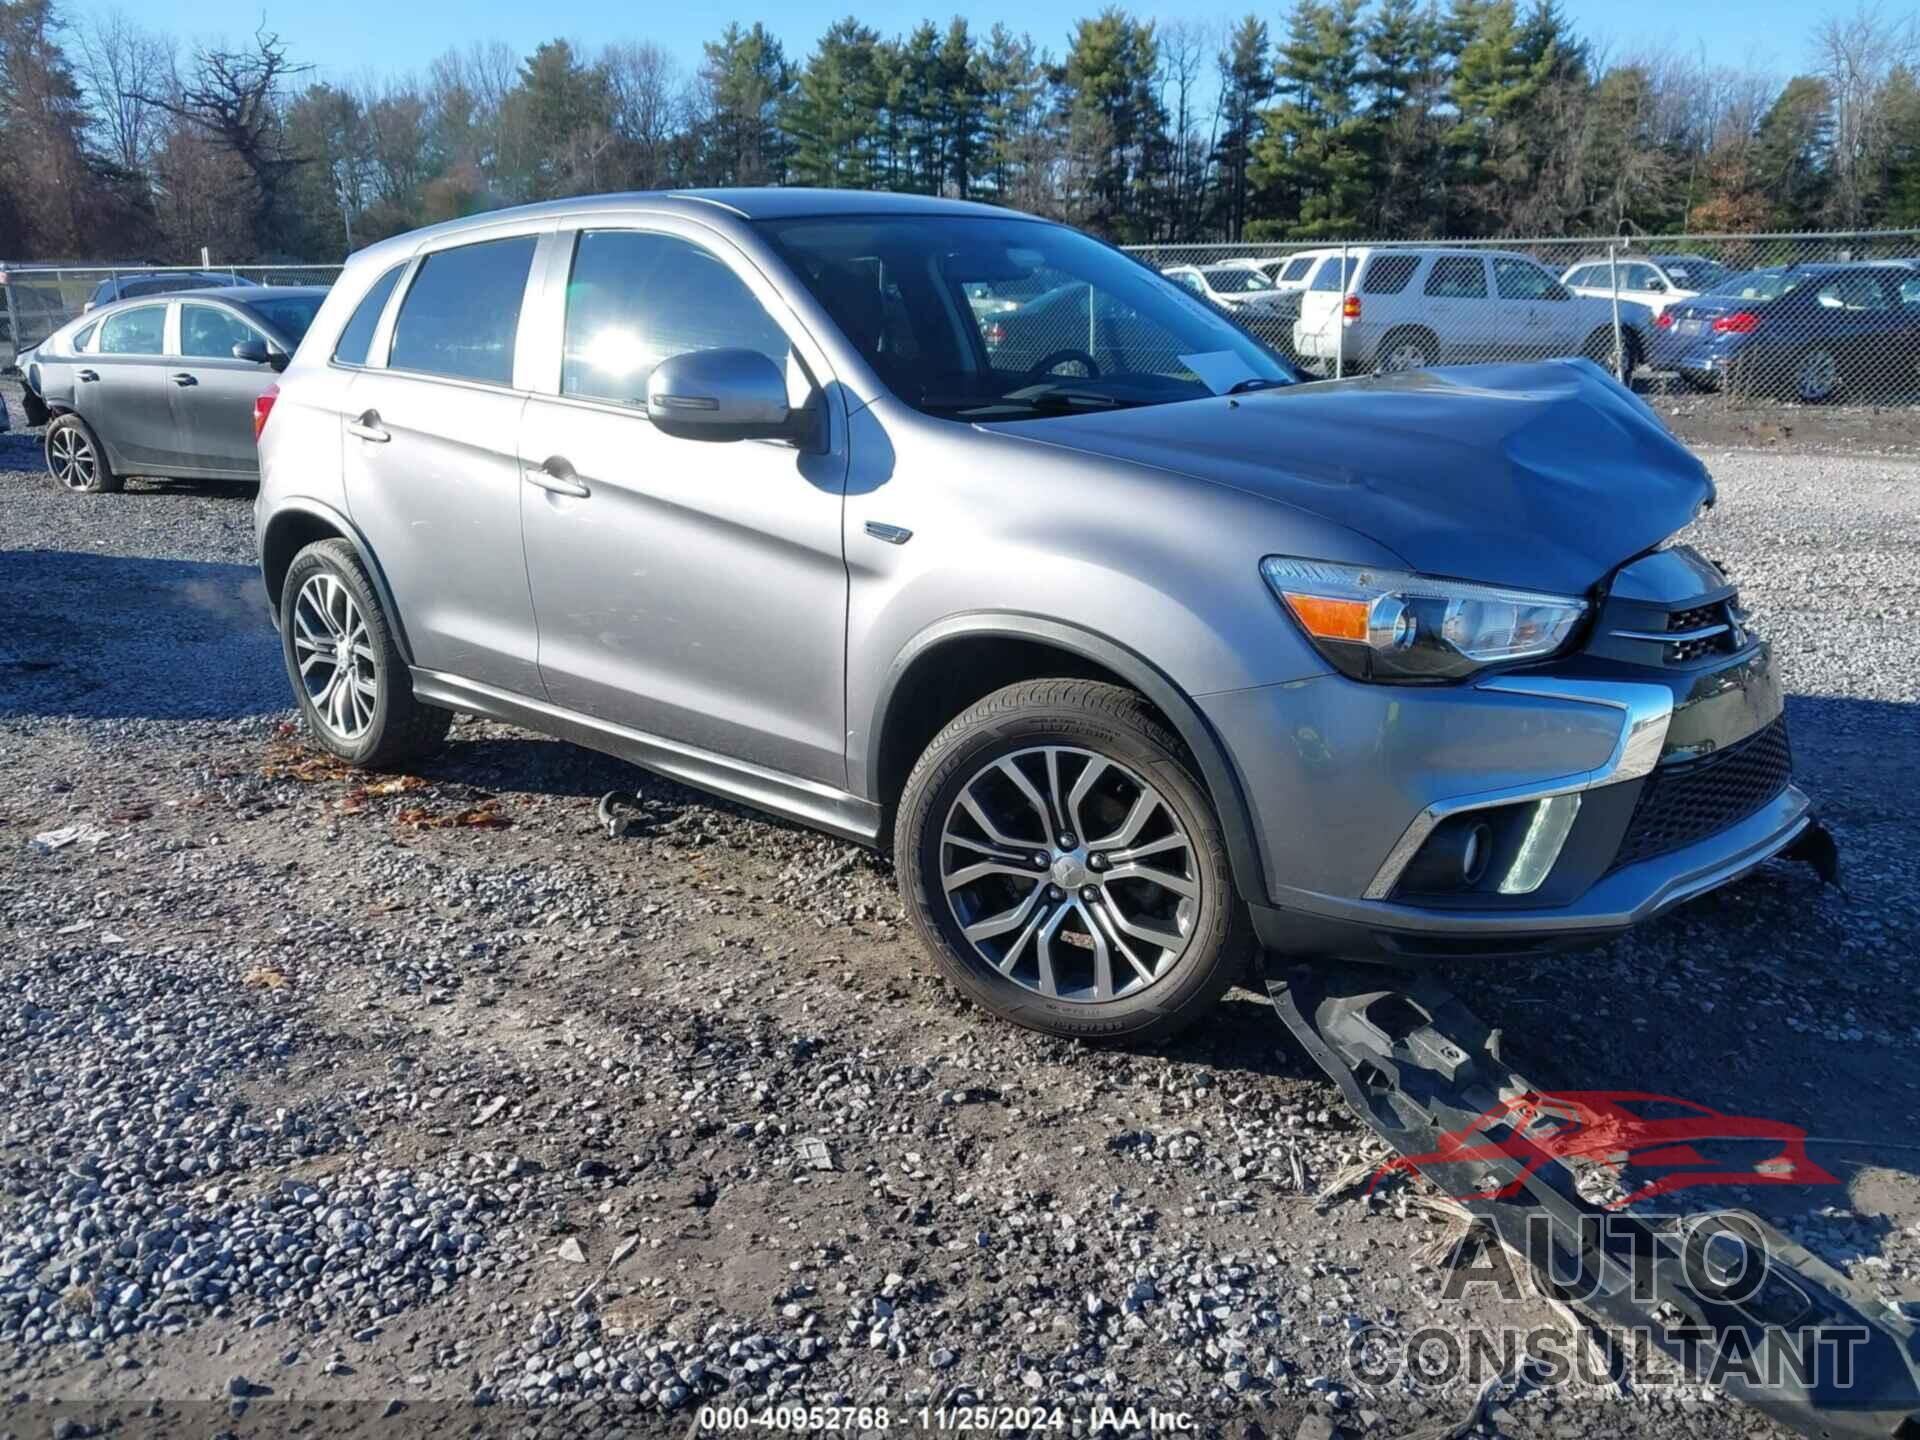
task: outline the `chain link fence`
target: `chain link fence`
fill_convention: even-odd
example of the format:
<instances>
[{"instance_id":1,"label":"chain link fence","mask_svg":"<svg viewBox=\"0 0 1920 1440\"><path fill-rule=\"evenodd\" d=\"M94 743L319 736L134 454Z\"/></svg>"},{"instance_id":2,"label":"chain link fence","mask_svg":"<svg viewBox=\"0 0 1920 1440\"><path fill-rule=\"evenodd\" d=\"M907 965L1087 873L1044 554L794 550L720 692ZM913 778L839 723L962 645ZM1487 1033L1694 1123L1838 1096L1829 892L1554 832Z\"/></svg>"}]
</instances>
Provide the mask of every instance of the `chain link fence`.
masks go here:
<instances>
[{"instance_id":1,"label":"chain link fence","mask_svg":"<svg viewBox=\"0 0 1920 1440\"><path fill-rule=\"evenodd\" d=\"M1242 244L1128 247L1137 257L1227 312L1235 321L1314 375L1333 377L1445 364L1505 362L1588 356L1647 393L1706 393L1734 403L1920 406L1920 230L1855 233Z\"/></svg>"},{"instance_id":2,"label":"chain link fence","mask_svg":"<svg viewBox=\"0 0 1920 1440\"><path fill-rule=\"evenodd\" d=\"M219 266L201 267L147 266L55 266L40 264L10 264L0 260L0 373L13 369L18 353L40 342L66 322L107 301L198 288L244 286L331 285L343 267L334 265Z\"/></svg>"}]
</instances>

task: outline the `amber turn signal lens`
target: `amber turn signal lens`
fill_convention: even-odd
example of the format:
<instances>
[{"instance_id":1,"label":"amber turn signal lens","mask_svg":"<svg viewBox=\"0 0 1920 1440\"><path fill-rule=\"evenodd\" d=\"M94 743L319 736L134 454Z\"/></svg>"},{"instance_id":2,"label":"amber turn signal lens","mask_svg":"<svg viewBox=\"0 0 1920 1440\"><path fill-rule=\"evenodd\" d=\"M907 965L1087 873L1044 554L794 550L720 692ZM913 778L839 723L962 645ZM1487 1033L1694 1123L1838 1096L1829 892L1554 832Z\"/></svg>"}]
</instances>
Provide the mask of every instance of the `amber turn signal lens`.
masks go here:
<instances>
[{"instance_id":1,"label":"amber turn signal lens","mask_svg":"<svg viewBox=\"0 0 1920 1440\"><path fill-rule=\"evenodd\" d=\"M1369 606L1367 601L1329 598L1307 594L1283 592L1288 607L1309 634L1319 639L1348 641L1364 643L1368 637Z\"/></svg>"}]
</instances>

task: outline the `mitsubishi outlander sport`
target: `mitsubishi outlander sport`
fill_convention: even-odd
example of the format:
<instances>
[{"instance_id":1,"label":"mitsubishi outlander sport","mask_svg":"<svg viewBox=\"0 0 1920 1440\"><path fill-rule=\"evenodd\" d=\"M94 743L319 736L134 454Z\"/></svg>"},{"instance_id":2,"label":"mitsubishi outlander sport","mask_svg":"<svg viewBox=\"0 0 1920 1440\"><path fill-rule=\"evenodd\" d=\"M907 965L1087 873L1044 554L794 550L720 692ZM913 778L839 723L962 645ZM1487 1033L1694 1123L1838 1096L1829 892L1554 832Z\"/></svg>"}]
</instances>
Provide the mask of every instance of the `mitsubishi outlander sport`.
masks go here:
<instances>
[{"instance_id":1,"label":"mitsubishi outlander sport","mask_svg":"<svg viewBox=\"0 0 1920 1440\"><path fill-rule=\"evenodd\" d=\"M355 765L391 767L442 743L453 710L514 722L599 749L792 820L892 850L907 910L933 957L964 992L995 1013L1059 1035L1144 1038L1192 1021L1244 970L1255 943L1294 955L1401 960L1532 953L1605 937L1731 879L1818 833L1791 775L1780 688L1728 574L1675 538L1714 497L1708 474L1640 401L1585 359L1312 382L1172 281L1077 231L984 206L912 197L786 189L605 196L488 214L388 240L354 256L289 365L259 402L258 548L295 694L315 742ZM1053 334L993 345L1023 313L1052 317Z\"/></svg>"}]
</instances>

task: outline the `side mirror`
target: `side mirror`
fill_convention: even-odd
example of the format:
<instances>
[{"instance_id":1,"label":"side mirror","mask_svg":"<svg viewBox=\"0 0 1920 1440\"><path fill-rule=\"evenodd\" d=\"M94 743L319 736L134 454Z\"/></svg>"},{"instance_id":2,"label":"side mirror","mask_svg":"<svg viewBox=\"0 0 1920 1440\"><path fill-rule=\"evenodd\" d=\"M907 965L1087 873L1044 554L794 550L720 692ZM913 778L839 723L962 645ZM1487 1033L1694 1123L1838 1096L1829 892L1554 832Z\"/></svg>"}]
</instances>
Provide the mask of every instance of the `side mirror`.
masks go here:
<instances>
[{"instance_id":1,"label":"side mirror","mask_svg":"<svg viewBox=\"0 0 1920 1440\"><path fill-rule=\"evenodd\" d=\"M1647 282L1645 287L1649 293L1665 293L1669 287L1665 281L1654 277Z\"/></svg>"},{"instance_id":2,"label":"side mirror","mask_svg":"<svg viewBox=\"0 0 1920 1440\"><path fill-rule=\"evenodd\" d=\"M251 363L268 365L277 373L285 370L289 358L283 353L270 347L263 340L255 339L236 343L230 351L234 358Z\"/></svg>"},{"instance_id":3,"label":"side mirror","mask_svg":"<svg viewBox=\"0 0 1920 1440\"><path fill-rule=\"evenodd\" d=\"M685 439L724 442L756 438L806 440L811 434L811 411L790 409L785 376L772 359L760 352L746 349L714 349L682 353L660 362L648 376L645 405L650 421L664 433Z\"/></svg>"}]
</instances>

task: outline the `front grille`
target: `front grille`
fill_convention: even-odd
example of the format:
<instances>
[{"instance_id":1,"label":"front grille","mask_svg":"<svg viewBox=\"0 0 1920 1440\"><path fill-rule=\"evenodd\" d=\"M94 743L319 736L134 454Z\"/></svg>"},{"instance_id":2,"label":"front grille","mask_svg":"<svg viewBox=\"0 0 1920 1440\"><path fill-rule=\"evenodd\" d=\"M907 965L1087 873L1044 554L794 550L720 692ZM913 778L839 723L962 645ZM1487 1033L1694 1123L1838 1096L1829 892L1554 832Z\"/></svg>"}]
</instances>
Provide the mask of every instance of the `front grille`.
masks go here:
<instances>
[{"instance_id":1,"label":"front grille","mask_svg":"<svg viewBox=\"0 0 1920 1440\"><path fill-rule=\"evenodd\" d=\"M1613 868L1617 869L1685 846L1712 835L1755 813L1782 791L1791 779L1791 753L1783 718L1736 745L1702 758L1659 768L1645 781Z\"/></svg>"},{"instance_id":2,"label":"front grille","mask_svg":"<svg viewBox=\"0 0 1920 1440\"><path fill-rule=\"evenodd\" d=\"M1670 633L1682 633L1718 626L1726 627L1716 634L1700 638L1670 643L1666 648L1666 661L1670 664L1686 664L1710 654L1727 652L1737 646L1737 637L1730 620L1730 602L1722 601L1708 605L1670 613L1666 629Z\"/></svg>"}]
</instances>

